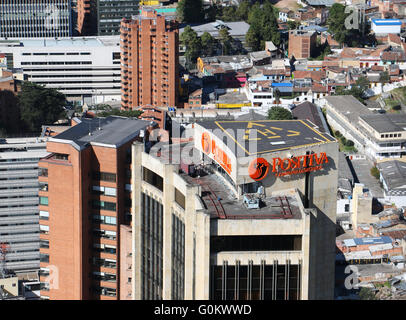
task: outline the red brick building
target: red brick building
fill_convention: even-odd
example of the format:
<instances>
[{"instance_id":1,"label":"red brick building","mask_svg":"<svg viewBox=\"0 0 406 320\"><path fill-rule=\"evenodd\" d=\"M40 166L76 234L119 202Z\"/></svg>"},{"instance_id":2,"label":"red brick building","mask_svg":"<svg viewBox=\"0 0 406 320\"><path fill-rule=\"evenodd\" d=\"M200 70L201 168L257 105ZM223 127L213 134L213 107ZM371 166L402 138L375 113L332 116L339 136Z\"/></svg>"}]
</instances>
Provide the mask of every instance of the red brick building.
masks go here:
<instances>
[{"instance_id":1,"label":"red brick building","mask_svg":"<svg viewBox=\"0 0 406 320\"><path fill-rule=\"evenodd\" d=\"M85 300L90 299L115 300L120 297L120 264L122 259L120 255L121 225L130 225L131 199L131 176L130 172L131 156L131 144L139 138L140 130L148 130L149 122L112 116L107 118L97 119L84 119L73 127L50 139L47 143L47 151L52 153L39 161L39 179L41 187L39 192L40 224L40 266L41 296L53 300Z\"/></svg>"},{"instance_id":2,"label":"red brick building","mask_svg":"<svg viewBox=\"0 0 406 320\"><path fill-rule=\"evenodd\" d=\"M179 79L178 64L178 47L179 40L178 29L178 25L176 21L167 21L164 16L158 15L156 10L143 10L137 18L128 20L124 19L121 24L122 80L122 108L129 109L147 105L165 107L176 107L178 100Z\"/></svg>"},{"instance_id":3,"label":"red brick building","mask_svg":"<svg viewBox=\"0 0 406 320\"><path fill-rule=\"evenodd\" d=\"M311 32L298 30L293 30L289 32L289 39L288 54L290 59L293 55L297 59L305 59L310 57L314 50L316 46L316 40L317 36L315 32Z\"/></svg>"}]
</instances>

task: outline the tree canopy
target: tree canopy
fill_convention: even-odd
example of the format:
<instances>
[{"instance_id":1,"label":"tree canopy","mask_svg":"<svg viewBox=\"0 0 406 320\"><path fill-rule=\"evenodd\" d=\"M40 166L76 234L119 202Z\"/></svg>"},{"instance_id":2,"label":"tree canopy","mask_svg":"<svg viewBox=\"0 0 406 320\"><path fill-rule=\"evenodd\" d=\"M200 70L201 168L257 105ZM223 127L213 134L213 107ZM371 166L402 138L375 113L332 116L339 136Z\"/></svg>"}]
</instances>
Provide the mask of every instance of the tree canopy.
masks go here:
<instances>
[{"instance_id":1,"label":"tree canopy","mask_svg":"<svg viewBox=\"0 0 406 320\"><path fill-rule=\"evenodd\" d=\"M277 19L278 17L278 11L272 4L269 0L265 0L261 6L257 1L252 7L248 14L248 23L251 25L246 35L246 41L249 46L255 51L262 50L265 48L265 41L272 41L276 45L280 45L280 36Z\"/></svg>"},{"instance_id":2,"label":"tree canopy","mask_svg":"<svg viewBox=\"0 0 406 320\"><path fill-rule=\"evenodd\" d=\"M196 23L204 21L205 16L203 6L203 1L201 0L181 0L178 2L177 11L177 17L180 22L185 23Z\"/></svg>"},{"instance_id":3,"label":"tree canopy","mask_svg":"<svg viewBox=\"0 0 406 320\"><path fill-rule=\"evenodd\" d=\"M288 110L282 107L276 106L275 107L271 107L268 111L268 119L271 120L289 120L293 119L292 113Z\"/></svg>"},{"instance_id":4,"label":"tree canopy","mask_svg":"<svg viewBox=\"0 0 406 320\"><path fill-rule=\"evenodd\" d=\"M188 62L191 63L195 63L197 58L198 58L201 53L202 49L202 44L201 39L197 34L190 26L186 26L183 33L181 34L180 39L181 43L186 46L185 56Z\"/></svg>"},{"instance_id":5,"label":"tree canopy","mask_svg":"<svg viewBox=\"0 0 406 320\"><path fill-rule=\"evenodd\" d=\"M110 110L107 110L97 114L97 116L104 117L110 116L112 115L126 117L133 117L137 118L144 112L141 110L122 110L115 108L116 109L111 108Z\"/></svg>"},{"instance_id":6,"label":"tree canopy","mask_svg":"<svg viewBox=\"0 0 406 320\"><path fill-rule=\"evenodd\" d=\"M369 87L369 81L366 77L362 76L356 80L356 81L354 85L352 85L351 89L344 89L341 87L337 87L336 91L336 95L352 95L356 98L361 102L363 103L364 101L365 94Z\"/></svg>"},{"instance_id":7,"label":"tree canopy","mask_svg":"<svg viewBox=\"0 0 406 320\"><path fill-rule=\"evenodd\" d=\"M329 32L333 35L334 39L342 45L344 44L350 47L359 47L365 44L374 45L376 41L374 34L370 34L370 24L357 25L355 29L347 29L345 26L346 18L354 14L350 12L345 12L346 7L340 3L336 3L329 9L329 16L327 22ZM364 31L361 29L364 28Z\"/></svg>"},{"instance_id":8,"label":"tree canopy","mask_svg":"<svg viewBox=\"0 0 406 320\"><path fill-rule=\"evenodd\" d=\"M64 106L67 104L65 95L56 90L25 81L22 85L22 89L18 96L19 105L21 113L21 118L26 124L29 130L34 132L38 132L43 124L52 124L65 116Z\"/></svg>"},{"instance_id":9,"label":"tree canopy","mask_svg":"<svg viewBox=\"0 0 406 320\"><path fill-rule=\"evenodd\" d=\"M1 90L0 93L0 130L3 135L20 133L24 129L20 119L20 109L18 103L18 99L12 91L6 90Z\"/></svg>"}]
</instances>

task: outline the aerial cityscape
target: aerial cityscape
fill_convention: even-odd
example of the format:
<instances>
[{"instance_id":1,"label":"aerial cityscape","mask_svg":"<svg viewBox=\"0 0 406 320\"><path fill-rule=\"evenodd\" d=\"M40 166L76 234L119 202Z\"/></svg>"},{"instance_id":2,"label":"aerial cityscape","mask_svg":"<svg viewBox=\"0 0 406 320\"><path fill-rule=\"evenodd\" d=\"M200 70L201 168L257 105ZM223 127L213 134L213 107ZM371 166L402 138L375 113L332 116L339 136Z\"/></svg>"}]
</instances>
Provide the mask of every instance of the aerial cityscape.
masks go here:
<instances>
[{"instance_id":1,"label":"aerial cityscape","mask_svg":"<svg viewBox=\"0 0 406 320\"><path fill-rule=\"evenodd\" d=\"M233 313L249 314L251 300L406 300L406 0L0 0L0 300L172 300L245 301ZM156 315L227 314L207 303L194 310L157 304Z\"/></svg>"}]
</instances>

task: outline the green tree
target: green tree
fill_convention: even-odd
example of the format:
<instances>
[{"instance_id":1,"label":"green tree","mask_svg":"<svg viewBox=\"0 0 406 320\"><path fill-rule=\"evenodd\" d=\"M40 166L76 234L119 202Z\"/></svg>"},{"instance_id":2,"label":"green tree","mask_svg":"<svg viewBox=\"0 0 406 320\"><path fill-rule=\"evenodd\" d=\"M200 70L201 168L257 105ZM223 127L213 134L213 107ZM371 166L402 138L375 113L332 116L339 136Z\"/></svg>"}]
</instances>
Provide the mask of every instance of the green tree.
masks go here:
<instances>
[{"instance_id":1,"label":"green tree","mask_svg":"<svg viewBox=\"0 0 406 320\"><path fill-rule=\"evenodd\" d=\"M66 116L65 114L64 107L67 103L64 95L55 89L51 89L29 82L24 82L22 85L22 89L18 96L19 104L21 112L21 118L27 125L29 130L36 132L40 131L42 124L52 124L56 121Z\"/></svg>"},{"instance_id":2,"label":"green tree","mask_svg":"<svg viewBox=\"0 0 406 320\"><path fill-rule=\"evenodd\" d=\"M6 90L0 90L0 110L1 114L0 119L0 128L3 130L4 134L12 134L19 133L23 131L22 124L20 120L20 108L18 104L18 99L12 91Z\"/></svg>"},{"instance_id":3,"label":"green tree","mask_svg":"<svg viewBox=\"0 0 406 320\"><path fill-rule=\"evenodd\" d=\"M269 0L266 0L261 6L258 2L254 4L249 12L248 17L248 23L251 25L246 35L246 41L249 46L256 51L265 49L265 41L272 41L276 45L280 45L280 36L277 19L278 17L278 11L272 4Z\"/></svg>"},{"instance_id":4,"label":"green tree","mask_svg":"<svg viewBox=\"0 0 406 320\"><path fill-rule=\"evenodd\" d=\"M358 294L361 300L376 300L376 298L374 293L371 288L362 287Z\"/></svg>"},{"instance_id":5,"label":"green tree","mask_svg":"<svg viewBox=\"0 0 406 320\"><path fill-rule=\"evenodd\" d=\"M201 0L181 0L178 2L177 11L177 17L180 22L185 23L196 23L204 21L204 16L203 1Z\"/></svg>"},{"instance_id":6,"label":"green tree","mask_svg":"<svg viewBox=\"0 0 406 320\"><path fill-rule=\"evenodd\" d=\"M259 25L257 24L252 24L249 29L246 35L246 42L249 47L254 51L257 51L261 50L261 30Z\"/></svg>"},{"instance_id":7,"label":"green tree","mask_svg":"<svg viewBox=\"0 0 406 320\"><path fill-rule=\"evenodd\" d=\"M250 1L246 0L243 0L238 7L236 13L238 20L242 20L246 21L248 20L248 16L250 9L251 5Z\"/></svg>"},{"instance_id":8,"label":"green tree","mask_svg":"<svg viewBox=\"0 0 406 320\"><path fill-rule=\"evenodd\" d=\"M232 21L236 21L238 20L237 11L237 7L235 6L226 6L228 7L224 7L222 11L222 20L228 22Z\"/></svg>"},{"instance_id":9,"label":"green tree","mask_svg":"<svg viewBox=\"0 0 406 320\"><path fill-rule=\"evenodd\" d=\"M297 28L301 25L299 21L296 21L291 20L287 21L287 22L289 30L299 29Z\"/></svg>"},{"instance_id":10,"label":"green tree","mask_svg":"<svg viewBox=\"0 0 406 320\"><path fill-rule=\"evenodd\" d=\"M222 46L222 51L224 55L228 55L232 53L232 42L233 40L229 33L228 29L226 28L222 28L219 32L219 40Z\"/></svg>"},{"instance_id":11,"label":"green tree","mask_svg":"<svg viewBox=\"0 0 406 320\"><path fill-rule=\"evenodd\" d=\"M268 111L268 119L271 120L289 120L293 119L292 113L288 110L282 107L275 106L277 107L271 107Z\"/></svg>"},{"instance_id":12,"label":"green tree","mask_svg":"<svg viewBox=\"0 0 406 320\"><path fill-rule=\"evenodd\" d=\"M202 51L205 56L210 56L214 54L217 44L217 40L213 37L207 32L204 32L201 37L201 39Z\"/></svg>"},{"instance_id":13,"label":"green tree","mask_svg":"<svg viewBox=\"0 0 406 320\"><path fill-rule=\"evenodd\" d=\"M117 108L110 110L101 112L96 115L102 117L107 117L112 115L126 117L133 118L137 118L144 112L141 110L121 110Z\"/></svg>"},{"instance_id":14,"label":"green tree","mask_svg":"<svg viewBox=\"0 0 406 320\"><path fill-rule=\"evenodd\" d=\"M276 87L274 94L277 105L278 104L280 103L280 96L281 96L280 92Z\"/></svg>"},{"instance_id":15,"label":"green tree","mask_svg":"<svg viewBox=\"0 0 406 320\"><path fill-rule=\"evenodd\" d=\"M200 37L199 38L197 34L190 26L186 26L183 33L180 36L180 42L185 46L186 46L185 56L188 62L191 63L195 63L197 58L201 55L202 49L202 45Z\"/></svg>"},{"instance_id":16,"label":"green tree","mask_svg":"<svg viewBox=\"0 0 406 320\"><path fill-rule=\"evenodd\" d=\"M348 31L344 26L346 18L351 13L345 13L345 6L341 4L337 3L333 4L329 11L329 16L327 22L327 23L329 27L329 32L333 34L335 40L339 42L341 44L345 43L346 38Z\"/></svg>"},{"instance_id":17,"label":"green tree","mask_svg":"<svg viewBox=\"0 0 406 320\"><path fill-rule=\"evenodd\" d=\"M384 84L384 83L388 83L390 81L390 77L388 71L384 71L384 72L380 74L380 78L379 81Z\"/></svg>"},{"instance_id":18,"label":"green tree","mask_svg":"<svg viewBox=\"0 0 406 320\"><path fill-rule=\"evenodd\" d=\"M371 175L377 179L379 180L380 178L380 172L377 167L372 167L370 170Z\"/></svg>"},{"instance_id":19,"label":"green tree","mask_svg":"<svg viewBox=\"0 0 406 320\"><path fill-rule=\"evenodd\" d=\"M211 22L221 18L222 14L222 6L215 4L213 4L205 9L204 11L205 19L207 22Z\"/></svg>"}]
</instances>

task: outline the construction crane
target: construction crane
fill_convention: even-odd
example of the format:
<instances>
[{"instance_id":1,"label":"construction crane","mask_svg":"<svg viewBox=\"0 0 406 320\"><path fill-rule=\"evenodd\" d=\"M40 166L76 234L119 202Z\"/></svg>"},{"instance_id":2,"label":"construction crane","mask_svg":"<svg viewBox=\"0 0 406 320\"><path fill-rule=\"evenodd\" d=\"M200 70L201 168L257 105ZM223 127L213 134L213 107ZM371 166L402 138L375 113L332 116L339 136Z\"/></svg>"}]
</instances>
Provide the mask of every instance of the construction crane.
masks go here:
<instances>
[{"instance_id":1,"label":"construction crane","mask_svg":"<svg viewBox=\"0 0 406 320\"><path fill-rule=\"evenodd\" d=\"M9 249L9 245L6 243L2 242L1 244L0 242L0 277L5 277L6 275L6 267L5 269L6 256Z\"/></svg>"}]
</instances>

